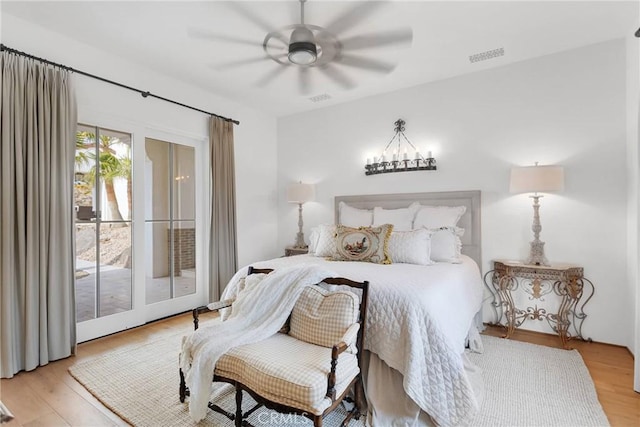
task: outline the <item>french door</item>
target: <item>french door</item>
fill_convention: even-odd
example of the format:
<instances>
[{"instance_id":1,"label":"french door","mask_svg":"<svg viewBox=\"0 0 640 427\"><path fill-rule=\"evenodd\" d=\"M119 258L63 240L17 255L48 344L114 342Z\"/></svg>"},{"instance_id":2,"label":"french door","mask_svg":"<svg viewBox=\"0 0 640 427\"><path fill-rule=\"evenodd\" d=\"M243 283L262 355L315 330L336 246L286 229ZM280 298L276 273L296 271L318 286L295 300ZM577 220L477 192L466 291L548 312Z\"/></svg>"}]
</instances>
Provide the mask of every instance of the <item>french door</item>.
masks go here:
<instances>
[{"instance_id":1,"label":"french door","mask_svg":"<svg viewBox=\"0 0 640 427\"><path fill-rule=\"evenodd\" d=\"M78 125L76 139L76 163L74 176L76 261L76 310L78 337L80 342L136 326L155 319L185 311L202 304L206 301L204 242L206 209L206 162L204 142L166 133L137 129L129 132L88 125Z\"/></svg>"}]
</instances>

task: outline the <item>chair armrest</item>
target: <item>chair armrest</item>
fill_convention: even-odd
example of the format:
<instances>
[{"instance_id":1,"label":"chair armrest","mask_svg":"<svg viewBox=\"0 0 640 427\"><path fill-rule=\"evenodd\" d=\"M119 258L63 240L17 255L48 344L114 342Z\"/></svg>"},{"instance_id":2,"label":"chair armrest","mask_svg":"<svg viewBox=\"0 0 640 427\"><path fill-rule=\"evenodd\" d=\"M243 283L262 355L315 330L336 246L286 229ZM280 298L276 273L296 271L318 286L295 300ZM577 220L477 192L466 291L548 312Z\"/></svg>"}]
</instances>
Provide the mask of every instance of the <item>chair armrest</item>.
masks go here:
<instances>
[{"instance_id":1,"label":"chair armrest","mask_svg":"<svg viewBox=\"0 0 640 427\"><path fill-rule=\"evenodd\" d=\"M358 323L353 323L347 330L344 334L341 340L342 342L347 343L348 346L354 345L357 339L357 334L360 328L360 324Z\"/></svg>"},{"instance_id":2,"label":"chair armrest","mask_svg":"<svg viewBox=\"0 0 640 427\"><path fill-rule=\"evenodd\" d=\"M331 361L331 369L328 375L328 383L326 397L329 397L334 402L336 395L335 385L336 381L336 368L338 360L339 355L345 351L346 351L349 346L346 342L342 341L337 344L332 346Z\"/></svg>"},{"instance_id":3,"label":"chair armrest","mask_svg":"<svg viewBox=\"0 0 640 427\"><path fill-rule=\"evenodd\" d=\"M217 311L224 308L231 307L234 301L234 299L227 299L225 300L224 300L213 302L207 305L206 308L211 311Z\"/></svg>"},{"instance_id":4,"label":"chair armrest","mask_svg":"<svg viewBox=\"0 0 640 427\"><path fill-rule=\"evenodd\" d=\"M218 311L224 308L232 307L233 299L226 299L228 300L223 300L211 303L205 306L201 306L193 309L192 312L194 326L194 330L197 330L199 326L199 314L204 312L211 311Z\"/></svg>"}]
</instances>

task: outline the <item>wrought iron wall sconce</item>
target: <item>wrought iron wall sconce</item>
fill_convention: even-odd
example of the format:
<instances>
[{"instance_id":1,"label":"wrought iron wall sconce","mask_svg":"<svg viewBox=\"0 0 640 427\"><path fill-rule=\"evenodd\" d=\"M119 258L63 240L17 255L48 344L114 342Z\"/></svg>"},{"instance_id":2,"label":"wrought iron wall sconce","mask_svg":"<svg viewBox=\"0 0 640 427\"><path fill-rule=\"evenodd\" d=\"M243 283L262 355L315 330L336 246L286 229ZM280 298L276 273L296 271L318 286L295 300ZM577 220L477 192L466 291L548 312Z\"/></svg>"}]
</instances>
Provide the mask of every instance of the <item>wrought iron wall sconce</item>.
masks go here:
<instances>
[{"instance_id":1,"label":"wrought iron wall sconce","mask_svg":"<svg viewBox=\"0 0 640 427\"><path fill-rule=\"evenodd\" d=\"M431 151L429 151L426 158L420 154L418 150L409 140L404 133L406 121L399 119L394 123L394 127L395 134L384 149L381 157L374 157L373 162L368 158L365 167L365 175L370 175L386 173L415 171L424 170L437 170L436 161L433 157ZM400 157L401 146L404 141L416 152L412 159L409 158L406 146L401 160ZM397 141L396 147L393 151L391 159L388 159L387 152L394 142Z\"/></svg>"}]
</instances>

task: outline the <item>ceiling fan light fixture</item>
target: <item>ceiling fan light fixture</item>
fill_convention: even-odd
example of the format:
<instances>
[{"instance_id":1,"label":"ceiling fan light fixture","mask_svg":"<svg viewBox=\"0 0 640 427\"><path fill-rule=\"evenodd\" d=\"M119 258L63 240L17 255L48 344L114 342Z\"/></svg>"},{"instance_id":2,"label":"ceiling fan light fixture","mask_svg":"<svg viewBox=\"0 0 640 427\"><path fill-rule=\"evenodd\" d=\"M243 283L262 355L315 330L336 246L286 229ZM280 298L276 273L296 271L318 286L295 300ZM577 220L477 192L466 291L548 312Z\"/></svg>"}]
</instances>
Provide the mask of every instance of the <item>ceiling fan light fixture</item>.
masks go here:
<instances>
[{"instance_id":1,"label":"ceiling fan light fixture","mask_svg":"<svg viewBox=\"0 0 640 427\"><path fill-rule=\"evenodd\" d=\"M298 65L309 65L314 63L317 59L317 48L315 44L307 41L301 42L294 42L289 45L289 49L288 58L291 63Z\"/></svg>"},{"instance_id":2,"label":"ceiling fan light fixture","mask_svg":"<svg viewBox=\"0 0 640 427\"><path fill-rule=\"evenodd\" d=\"M288 57L290 62L297 65L309 65L314 63L317 59L317 46L316 46L313 33L310 29L303 25L299 25L291 34L289 46Z\"/></svg>"}]
</instances>

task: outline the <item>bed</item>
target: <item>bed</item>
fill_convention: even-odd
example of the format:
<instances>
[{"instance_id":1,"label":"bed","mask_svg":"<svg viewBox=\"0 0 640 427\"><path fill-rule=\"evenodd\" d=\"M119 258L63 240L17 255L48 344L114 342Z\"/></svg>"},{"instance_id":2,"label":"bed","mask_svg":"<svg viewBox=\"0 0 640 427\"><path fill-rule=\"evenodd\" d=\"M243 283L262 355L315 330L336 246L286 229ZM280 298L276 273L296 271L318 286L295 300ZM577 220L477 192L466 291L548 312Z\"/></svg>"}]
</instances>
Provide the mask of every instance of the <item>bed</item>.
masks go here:
<instances>
[{"instance_id":1,"label":"bed","mask_svg":"<svg viewBox=\"0 0 640 427\"><path fill-rule=\"evenodd\" d=\"M480 272L480 191L465 191L459 192L395 194L391 195L341 196L335 198L336 212L336 223L340 223L340 201L359 209L372 209L377 206L386 209L404 208L415 202L428 206L465 206L466 210L457 224L466 231L460 239L462 244L460 263L437 263L433 265L395 264L388 265L360 262L331 261L314 255L301 255L258 262L251 264L258 268L268 267L276 269L297 264L318 264L343 277L370 282L369 304L365 343L368 363L363 368L370 415L368 419L374 425L392 426L457 425L469 420L479 407L481 395L477 372L465 356L465 347L470 341L474 350L481 350L477 326L482 302L483 287ZM240 269L224 291L223 299L233 298L240 278L246 274L246 269Z\"/></svg>"}]
</instances>

